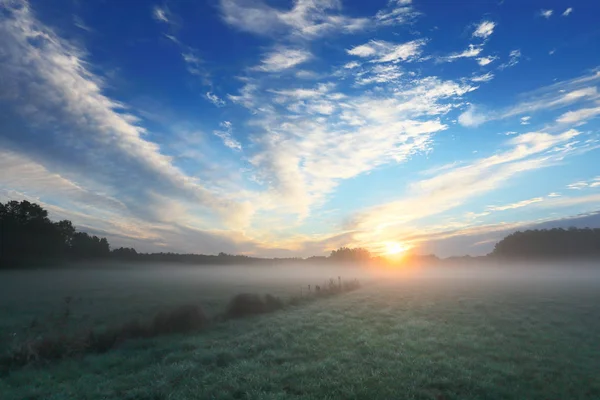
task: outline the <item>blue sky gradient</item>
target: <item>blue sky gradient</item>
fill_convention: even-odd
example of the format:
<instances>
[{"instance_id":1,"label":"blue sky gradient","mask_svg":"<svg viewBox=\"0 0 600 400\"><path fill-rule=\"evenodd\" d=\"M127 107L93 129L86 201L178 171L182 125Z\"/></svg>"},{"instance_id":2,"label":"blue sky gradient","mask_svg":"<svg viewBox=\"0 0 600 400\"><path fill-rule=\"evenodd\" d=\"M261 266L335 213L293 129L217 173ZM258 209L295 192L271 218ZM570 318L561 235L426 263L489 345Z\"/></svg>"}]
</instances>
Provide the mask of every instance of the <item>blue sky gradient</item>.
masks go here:
<instances>
[{"instance_id":1,"label":"blue sky gradient","mask_svg":"<svg viewBox=\"0 0 600 400\"><path fill-rule=\"evenodd\" d=\"M142 251L172 251L216 254L221 251L263 256L304 256L324 254L340 246L363 246L379 254L397 246L439 255L486 254L505 233L531 226L597 225L600 206L599 127L600 3L588 1L484 2L281 0L150 1L0 0L0 200L29 199L43 204L55 219L70 218L80 229L107 236L113 246L133 246Z\"/></svg>"}]
</instances>

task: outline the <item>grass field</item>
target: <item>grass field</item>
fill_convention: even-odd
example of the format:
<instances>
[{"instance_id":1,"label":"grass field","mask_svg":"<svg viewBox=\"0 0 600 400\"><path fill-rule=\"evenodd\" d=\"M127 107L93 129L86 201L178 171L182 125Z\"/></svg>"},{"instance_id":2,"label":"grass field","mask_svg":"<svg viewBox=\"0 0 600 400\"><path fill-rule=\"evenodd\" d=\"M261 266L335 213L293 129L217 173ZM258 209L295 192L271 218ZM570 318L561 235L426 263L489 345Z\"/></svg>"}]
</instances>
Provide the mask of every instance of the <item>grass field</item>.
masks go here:
<instances>
[{"instance_id":1,"label":"grass field","mask_svg":"<svg viewBox=\"0 0 600 400\"><path fill-rule=\"evenodd\" d=\"M223 322L201 333L130 341L108 353L67 360L40 367L27 367L0 378L1 399L339 399L600 399L600 280L589 272L556 275L542 270L526 275L520 271L509 273L474 272L410 273L362 276L366 283L360 290L319 300L266 315ZM178 270L118 269L103 271L32 271L3 274L0 322L4 337L24 328L30 319L60 306L64 296L82 297L80 312L75 303L73 323L101 326L114 320L149 315L159 307L198 301L211 312L217 312L234 292L257 292L296 296L301 285L320 282L336 272L255 270L250 267L245 270Z\"/></svg>"}]
</instances>

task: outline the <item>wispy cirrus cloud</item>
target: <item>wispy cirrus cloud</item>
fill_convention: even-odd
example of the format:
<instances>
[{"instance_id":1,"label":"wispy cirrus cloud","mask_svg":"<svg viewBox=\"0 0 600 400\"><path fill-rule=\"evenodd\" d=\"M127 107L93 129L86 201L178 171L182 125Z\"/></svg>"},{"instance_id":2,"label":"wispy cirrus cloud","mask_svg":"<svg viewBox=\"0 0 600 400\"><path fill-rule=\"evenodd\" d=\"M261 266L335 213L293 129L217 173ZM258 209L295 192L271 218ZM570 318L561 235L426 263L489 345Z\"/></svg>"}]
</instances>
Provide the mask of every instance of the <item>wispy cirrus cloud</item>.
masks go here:
<instances>
[{"instance_id":1,"label":"wispy cirrus cloud","mask_svg":"<svg viewBox=\"0 0 600 400\"><path fill-rule=\"evenodd\" d=\"M500 206L488 206L487 209L491 211L502 211L509 210L526 207L532 204L544 201L544 197L538 197L530 199L520 201L513 203Z\"/></svg>"},{"instance_id":2,"label":"wispy cirrus cloud","mask_svg":"<svg viewBox=\"0 0 600 400\"><path fill-rule=\"evenodd\" d=\"M596 107L584 108L579 109L575 111L569 111L561 115L557 120L558 123L567 124L582 124L590 119L594 118L600 114L600 106Z\"/></svg>"},{"instance_id":3,"label":"wispy cirrus cloud","mask_svg":"<svg viewBox=\"0 0 600 400\"><path fill-rule=\"evenodd\" d=\"M375 18L377 24L385 26L390 25L398 25L410 23L414 21L421 14L413 8L412 0L390 0L387 6L376 13Z\"/></svg>"},{"instance_id":4,"label":"wispy cirrus cloud","mask_svg":"<svg viewBox=\"0 0 600 400\"><path fill-rule=\"evenodd\" d=\"M498 67L501 70L513 67L519 63L522 56L521 51L517 49L518 50L512 50L509 54L509 60Z\"/></svg>"},{"instance_id":5,"label":"wispy cirrus cloud","mask_svg":"<svg viewBox=\"0 0 600 400\"><path fill-rule=\"evenodd\" d=\"M471 81L474 82L487 82L491 81L494 77L494 74L490 72L488 72L488 73L470 78Z\"/></svg>"},{"instance_id":6,"label":"wispy cirrus cloud","mask_svg":"<svg viewBox=\"0 0 600 400\"><path fill-rule=\"evenodd\" d=\"M226 105L226 102L218 96L210 91L206 93L206 98L213 104L218 107L222 107Z\"/></svg>"},{"instance_id":7,"label":"wispy cirrus cloud","mask_svg":"<svg viewBox=\"0 0 600 400\"><path fill-rule=\"evenodd\" d=\"M588 104L592 101L597 101L600 97L600 93L595 85L600 79L600 74L597 70L580 77L556 83L532 92L522 94L521 97L528 99L518 103L516 105L493 111L483 111L472 105L459 117L459 122L464 126L477 126L488 121L497 120L520 116L521 122L527 125L531 118L530 114L541 111L558 109L577 104ZM597 115L597 107L591 107L565 113L558 118L558 122L566 124L575 124Z\"/></svg>"},{"instance_id":8,"label":"wispy cirrus cloud","mask_svg":"<svg viewBox=\"0 0 600 400\"><path fill-rule=\"evenodd\" d=\"M239 0L220 0L220 6L221 14L224 21L230 25L240 30L261 35L270 35L282 33L307 39L313 39L331 33L349 33L362 30L370 24L370 20L366 18L357 18L349 17L339 13L341 7L339 2L335 0L301 0L295 1L291 9L287 10L275 8L261 1L250 2Z\"/></svg>"},{"instance_id":9,"label":"wispy cirrus cloud","mask_svg":"<svg viewBox=\"0 0 600 400\"><path fill-rule=\"evenodd\" d=\"M354 56L371 59L374 62L382 63L389 62L409 61L416 60L423 50L422 48L426 43L424 39L420 39L400 44L391 43L386 41L374 40L362 45L356 46L348 50L347 53Z\"/></svg>"},{"instance_id":10,"label":"wispy cirrus cloud","mask_svg":"<svg viewBox=\"0 0 600 400\"><path fill-rule=\"evenodd\" d=\"M309 215L310 210L322 203L341 181L357 176L383 165L404 162L412 156L430 149L432 135L446 129L447 125L440 121L440 117L459 104L462 96L476 87L435 77L413 78L400 82L393 90L370 93L344 94L337 92L335 84L325 82L310 88L264 89L258 81L248 81L239 94L230 98L251 109L255 115L249 125L261 134L253 135L254 146L261 149L249 158L256 171L258 181L263 182L267 189L262 199L268 206L286 210L303 218ZM373 59L378 60L389 53L372 54ZM391 69L379 73L393 73ZM376 62L376 67L387 68ZM357 76L357 82L365 77ZM346 162L351 156L353 163Z\"/></svg>"},{"instance_id":11,"label":"wispy cirrus cloud","mask_svg":"<svg viewBox=\"0 0 600 400\"><path fill-rule=\"evenodd\" d=\"M600 176L598 176L594 178L589 180L584 180L575 182L571 184L567 185L567 188L573 190L579 190L589 188L593 188L600 187Z\"/></svg>"},{"instance_id":12,"label":"wispy cirrus cloud","mask_svg":"<svg viewBox=\"0 0 600 400\"><path fill-rule=\"evenodd\" d=\"M138 198L151 196L151 192L167 191L182 199L192 200L209 210L235 214L242 209L237 202L217 195L206 188L174 166L171 158L162 154L158 145L143 138L146 131L137 117L127 112L127 106L110 98L103 93L101 78L89 70L82 50L58 36L54 31L36 19L27 1L9 2L0 22L0 34L8 40L0 41L0 51L6 56L0 67L1 73L20 85L11 88L18 91L18 98L27 99L26 103L17 101L13 105L16 117L31 127L3 133L4 138L19 153L34 156L44 165L49 165L60 174L93 181L112 188L123 200L127 206L152 216L152 202L144 202L146 208L139 207ZM32 125L51 127L44 136L39 136L36 129L31 129ZM87 172L84 178L79 172L83 170Z\"/></svg>"},{"instance_id":13,"label":"wispy cirrus cloud","mask_svg":"<svg viewBox=\"0 0 600 400\"><path fill-rule=\"evenodd\" d=\"M220 127L223 129L213 131L214 135L222 139L224 145L229 148L235 150L241 150L242 148L240 142L233 138L233 124L229 121L225 121L220 124Z\"/></svg>"},{"instance_id":14,"label":"wispy cirrus cloud","mask_svg":"<svg viewBox=\"0 0 600 400\"><path fill-rule=\"evenodd\" d=\"M168 8L164 7L155 6L152 10L152 14L155 19L160 22L167 23L167 24L171 23L171 17Z\"/></svg>"},{"instance_id":15,"label":"wispy cirrus cloud","mask_svg":"<svg viewBox=\"0 0 600 400\"><path fill-rule=\"evenodd\" d=\"M532 132L520 135L508 140L505 144L510 147L507 151L477 160L471 163L447 169L433 177L412 183L408 194L402 199L373 207L356 214L346 228L356 232L355 237L366 242L382 240L386 237L397 237L404 240L415 228L414 222L427 217L433 216L460 206L471 200L500 187L512 177L525 172L554 165L570 154L576 154L576 149L562 144L573 142L581 133L573 129L557 135L553 135L541 132ZM465 226L465 222L459 222L457 226ZM448 227L440 227L441 231Z\"/></svg>"},{"instance_id":16,"label":"wispy cirrus cloud","mask_svg":"<svg viewBox=\"0 0 600 400\"><path fill-rule=\"evenodd\" d=\"M568 16L573 12L573 8L572 7L568 7L562 14L563 17L567 17Z\"/></svg>"},{"instance_id":17,"label":"wispy cirrus cloud","mask_svg":"<svg viewBox=\"0 0 600 400\"><path fill-rule=\"evenodd\" d=\"M539 15L543 17L544 18L549 19L553 14L553 10L551 9L543 9L539 11Z\"/></svg>"},{"instance_id":18,"label":"wispy cirrus cloud","mask_svg":"<svg viewBox=\"0 0 600 400\"><path fill-rule=\"evenodd\" d=\"M450 62L455 61L462 58L474 58L480 55L484 48L480 45L469 44L468 48L461 52L457 53L453 53L447 56L439 58L440 61Z\"/></svg>"},{"instance_id":19,"label":"wispy cirrus cloud","mask_svg":"<svg viewBox=\"0 0 600 400\"><path fill-rule=\"evenodd\" d=\"M261 64L255 67L254 70L266 72L280 72L306 62L312 58L312 54L307 50L298 48L278 47L273 50L265 54L264 58L262 59Z\"/></svg>"}]
</instances>

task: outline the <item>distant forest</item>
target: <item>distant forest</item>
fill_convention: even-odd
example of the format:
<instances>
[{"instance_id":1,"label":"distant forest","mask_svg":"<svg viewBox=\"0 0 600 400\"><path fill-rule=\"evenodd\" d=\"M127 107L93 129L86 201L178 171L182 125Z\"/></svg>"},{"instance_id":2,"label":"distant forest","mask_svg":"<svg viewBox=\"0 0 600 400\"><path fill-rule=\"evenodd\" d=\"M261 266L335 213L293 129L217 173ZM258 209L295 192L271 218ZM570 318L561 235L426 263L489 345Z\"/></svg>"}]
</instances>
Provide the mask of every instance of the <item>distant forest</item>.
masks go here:
<instances>
[{"instance_id":1,"label":"distant forest","mask_svg":"<svg viewBox=\"0 0 600 400\"><path fill-rule=\"evenodd\" d=\"M523 259L546 259L569 258L596 258L600 257L600 229L584 228L583 229L575 228L564 229L560 228L552 229L517 231L507 236L497 243L493 251L489 256L500 258Z\"/></svg>"},{"instance_id":2,"label":"distant forest","mask_svg":"<svg viewBox=\"0 0 600 400\"><path fill-rule=\"evenodd\" d=\"M262 258L222 253L215 255L165 253L138 253L135 249L122 247L111 250L108 240L82 232L78 232L69 220L54 222L48 218L48 212L39 205L26 201L10 201L5 204L0 203L0 268L9 268L42 262L60 262L74 260L107 260L177 262L196 264L263 264L306 262L339 262L354 263L385 262L381 257L373 257L368 250L361 248L349 248L345 247L332 251L328 257L316 256L305 259L299 258ZM485 257L475 258L513 259L600 258L600 229L571 229L530 230L512 233L497 243L492 253ZM410 258L430 262L439 261L435 256L418 256ZM449 261L462 258L452 257Z\"/></svg>"},{"instance_id":3,"label":"distant forest","mask_svg":"<svg viewBox=\"0 0 600 400\"><path fill-rule=\"evenodd\" d=\"M107 260L173 262L180 262L194 264L270 264L286 262L314 262L318 261L339 262L368 262L372 256L367 250L359 248L353 249L344 247L332 252L329 257L317 256L306 258L260 258L243 255L232 255L221 252L217 255L162 253L139 253L133 248L116 248L112 250L107 239L94 236L76 230L71 221L65 220L54 222L48 218L48 212L39 205L28 201L10 201L5 204L0 203L0 268L9 268L32 264L83 260Z\"/></svg>"}]
</instances>

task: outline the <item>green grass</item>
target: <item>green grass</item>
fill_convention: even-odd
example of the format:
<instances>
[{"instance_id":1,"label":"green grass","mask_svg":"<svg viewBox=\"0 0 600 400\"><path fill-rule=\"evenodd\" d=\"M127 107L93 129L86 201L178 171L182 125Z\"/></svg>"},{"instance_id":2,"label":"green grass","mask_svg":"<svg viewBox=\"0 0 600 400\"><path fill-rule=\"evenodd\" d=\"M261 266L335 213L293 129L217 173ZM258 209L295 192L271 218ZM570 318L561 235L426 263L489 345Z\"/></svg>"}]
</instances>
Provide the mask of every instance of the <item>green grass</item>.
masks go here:
<instances>
[{"instance_id":1,"label":"green grass","mask_svg":"<svg viewBox=\"0 0 600 400\"><path fill-rule=\"evenodd\" d=\"M418 279L392 280L387 279L356 291L320 300L272 314L225 322L197 335L170 336L129 342L109 353L68 360L42 367L27 367L0 379L1 399L289 399L333 399L344 398L377 399L600 399L600 349L597 338L600 331L600 295L597 284L565 285L549 284L544 287L531 283L497 285L486 281L454 281Z\"/></svg>"}]
</instances>

